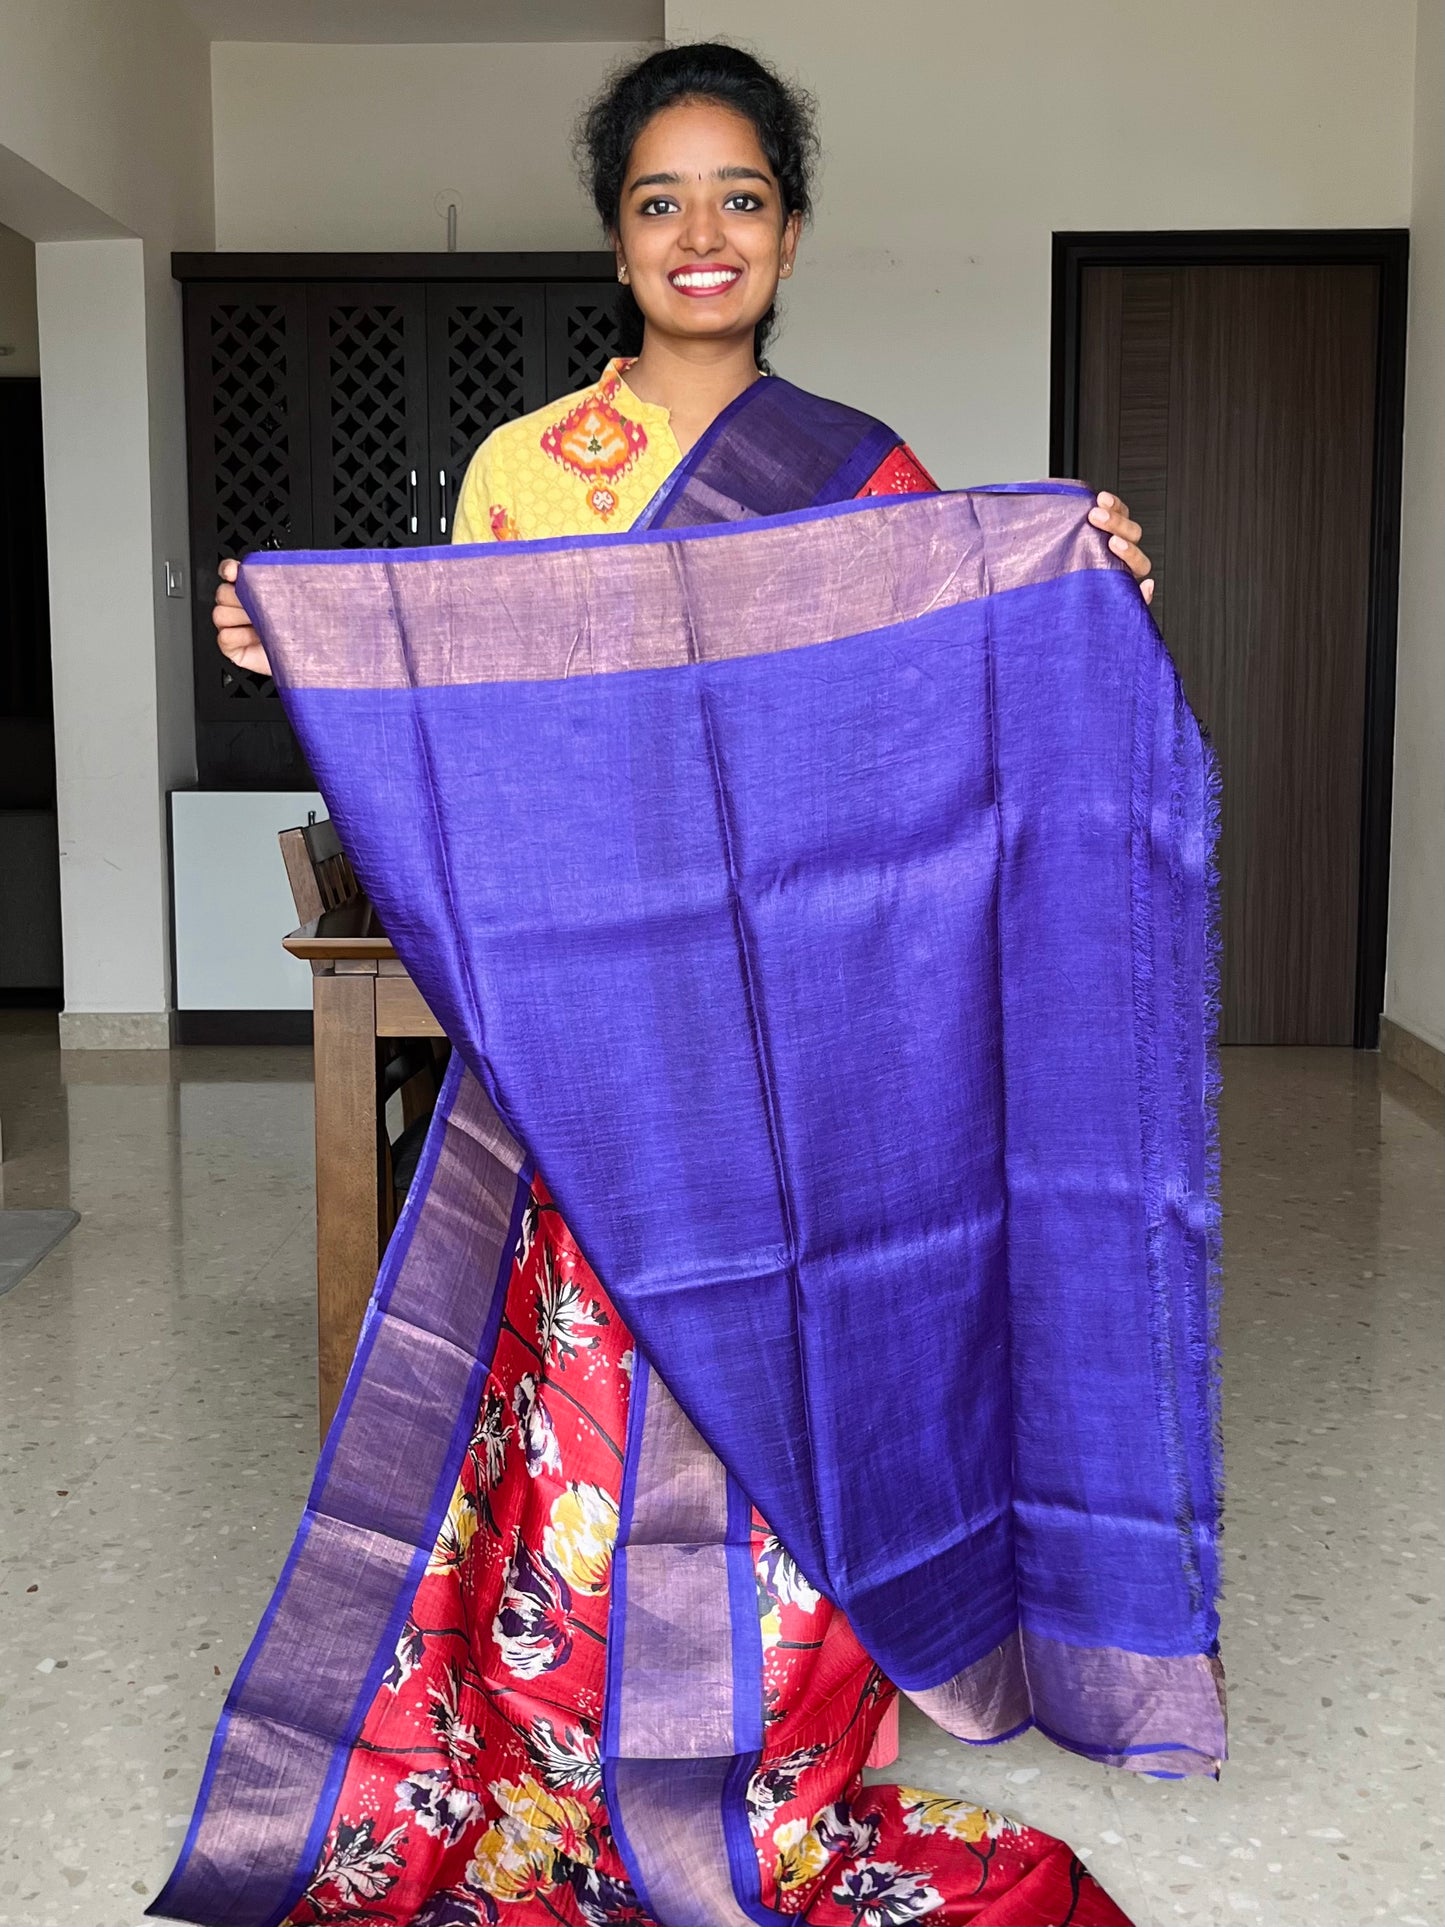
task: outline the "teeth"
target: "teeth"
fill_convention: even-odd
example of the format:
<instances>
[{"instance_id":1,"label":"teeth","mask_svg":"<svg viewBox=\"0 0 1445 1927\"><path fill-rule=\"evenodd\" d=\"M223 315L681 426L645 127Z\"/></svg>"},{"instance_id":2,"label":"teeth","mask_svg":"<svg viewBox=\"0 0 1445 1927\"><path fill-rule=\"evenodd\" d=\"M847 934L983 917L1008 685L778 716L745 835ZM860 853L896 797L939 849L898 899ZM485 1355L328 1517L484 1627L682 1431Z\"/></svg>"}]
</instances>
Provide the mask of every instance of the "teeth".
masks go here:
<instances>
[{"instance_id":1,"label":"teeth","mask_svg":"<svg viewBox=\"0 0 1445 1927\"><path fill-rule=\"evenodd\" d=\"M715 287L729 284L739 278L735 272L727 271L693 271L676 274L672 277L674 285L681 287Z\"/></svg>"}]
</instances>

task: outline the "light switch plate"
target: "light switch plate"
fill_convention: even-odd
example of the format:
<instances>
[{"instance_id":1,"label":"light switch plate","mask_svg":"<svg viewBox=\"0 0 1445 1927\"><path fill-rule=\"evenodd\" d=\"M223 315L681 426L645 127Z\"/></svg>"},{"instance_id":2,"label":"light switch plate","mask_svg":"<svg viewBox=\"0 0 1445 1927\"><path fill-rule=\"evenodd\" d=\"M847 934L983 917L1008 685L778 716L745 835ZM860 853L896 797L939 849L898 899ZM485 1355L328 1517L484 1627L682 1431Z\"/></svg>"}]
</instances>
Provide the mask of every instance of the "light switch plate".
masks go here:
<instances>
[{"instance_id":1,"label":"light switch plate","mask_svg":"<svg viewBox=\"0 0 1445 1927\"><path fill-rule=\"evenodd\" d=\"M185 594L184 571L182 566L177 562L167 559L164 564L165 590L167 598L182 598Z\"/></svg>"}]
</instances>

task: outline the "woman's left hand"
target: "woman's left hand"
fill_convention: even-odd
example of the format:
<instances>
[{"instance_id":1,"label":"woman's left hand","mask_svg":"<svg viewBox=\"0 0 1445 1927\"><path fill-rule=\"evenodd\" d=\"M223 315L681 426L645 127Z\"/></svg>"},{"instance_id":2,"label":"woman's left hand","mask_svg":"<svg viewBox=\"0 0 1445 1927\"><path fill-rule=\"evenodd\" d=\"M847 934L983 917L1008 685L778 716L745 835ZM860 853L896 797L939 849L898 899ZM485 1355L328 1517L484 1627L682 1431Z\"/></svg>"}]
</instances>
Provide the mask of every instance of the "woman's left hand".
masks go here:
<instances>
[{"instance_id":1,"label":"woman's left hand","mask_svg":"<svg viewBox=\"0 0 1445 1927\"><path fill-rule=\"evenodd\" d=\"M1149 556L1138 546L1142 531L1139 525L1130 518L1128 506L1113 494L1105 491L1099 493L1088 518L1093 525L1108 533L1110 550L1125 562L1139 584L1144 601L1148 604L1152 600L1155 584L1150 572L1152 565Z\"/></svg>"}]
</instances>

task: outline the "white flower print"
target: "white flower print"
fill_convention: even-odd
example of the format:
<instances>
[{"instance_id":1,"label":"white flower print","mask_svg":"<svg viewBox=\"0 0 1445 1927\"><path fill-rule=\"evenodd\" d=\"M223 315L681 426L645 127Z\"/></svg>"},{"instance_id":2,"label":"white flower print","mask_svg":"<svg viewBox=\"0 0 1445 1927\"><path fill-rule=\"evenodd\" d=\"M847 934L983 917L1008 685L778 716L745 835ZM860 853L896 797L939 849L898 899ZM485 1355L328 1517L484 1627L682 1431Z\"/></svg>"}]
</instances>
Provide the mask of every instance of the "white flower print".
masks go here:
<instances>
[{"instance_id":1,"label":"white flower print","mask_svg":"<svg viewBox=\"0 0 1445 1927\"><path fill-rule=\"evenodd\" d=\"M530 1373L521 1374L513 1391L513 1409L518 1421L519 1436L522 1442L527 1470L534 1479L546 1471L561 1472L561 1453L554 1426L536 1376Z\"/></svg>"}]
</instances>

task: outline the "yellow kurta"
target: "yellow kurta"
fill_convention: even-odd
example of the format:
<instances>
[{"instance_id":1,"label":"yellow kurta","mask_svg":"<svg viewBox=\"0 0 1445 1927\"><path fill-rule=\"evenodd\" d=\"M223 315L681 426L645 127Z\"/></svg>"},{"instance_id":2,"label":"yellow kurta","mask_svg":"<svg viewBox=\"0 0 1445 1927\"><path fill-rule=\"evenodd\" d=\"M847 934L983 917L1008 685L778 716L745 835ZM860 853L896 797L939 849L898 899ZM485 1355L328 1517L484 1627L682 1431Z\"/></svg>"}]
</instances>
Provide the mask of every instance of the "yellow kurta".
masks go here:
<instances>
[{"instance_id":1,"label":"yellow kurta","mask_svg":"<svg viewBox=\"0 0 1445 1927\"><path fill-rule=\"evenodd\" d=\"M628 362L613 359L597 383L498 428L482 443L468 466L458 497L451 538L458 543L561 537L628 529L682 458L666 408L635 396L622 377Z\"/></svg>"}]
</instances>

